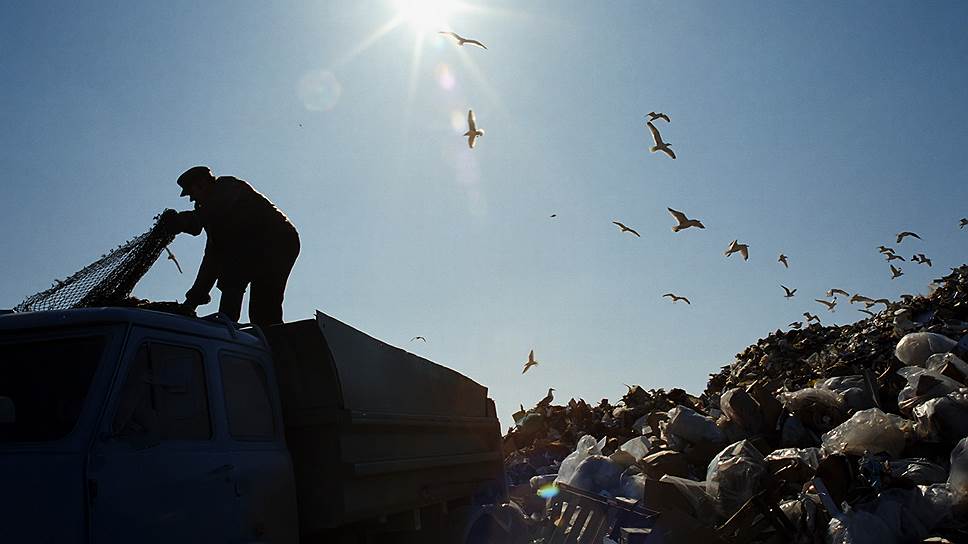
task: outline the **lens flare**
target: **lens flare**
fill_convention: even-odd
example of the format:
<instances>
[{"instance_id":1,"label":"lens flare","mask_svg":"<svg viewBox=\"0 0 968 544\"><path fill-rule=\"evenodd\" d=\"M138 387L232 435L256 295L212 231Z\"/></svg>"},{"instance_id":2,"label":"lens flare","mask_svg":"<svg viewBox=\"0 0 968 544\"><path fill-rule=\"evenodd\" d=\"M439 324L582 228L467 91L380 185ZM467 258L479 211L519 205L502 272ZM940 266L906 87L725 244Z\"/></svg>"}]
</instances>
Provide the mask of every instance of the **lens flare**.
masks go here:
<instances>
[{"instance_id":1,"label":"lens flare","mask_svg":"<svg viewBox=\"0 0 968 544\"><path fill-rule=\"evenodd\" d=\"M417 31L422 33L439 31L445 28L447 18L457 9L457 3L453 0L395 0L394 3L398 16Z\"/></svg>"},{"instance_id":2,"label":"lens flare","mask_svg":"<svg viewBox=\"0 0 968 544\"><path fill-rule=\"evenodd\" d=\"M556 485L552 483L553 484L547 484L539 488L537 492L538 496L545 499L550 499L554 497L559 493L559 489Z\"/></svg>"},{"instance_id":3,"label":"lens flare","mask_svg":"<svg viewBox=\"0 0 968 544\"><path fill-rule=\"evenodd\" d=\"M467 131L467 122L466 117L468 113L456 110L452 110L450 114L450 123L455 133L462 134Z\"/></svg>"},{"instance_id":4,"label":"lens flare","mask_svg":"<svg viewBox=\"0 0 968 544\"><path fill-rule=\"evenodd\" d=\"M452 90L456 84L456 80L448 65L443 63L437 65L435 72L438 83L443 90Z\"/></svg>"},{"instance_id":5,"label":"lens flare","mask_svg":"<svg viewBox=\"0 0 968 544\"><path fill-rule=\"evenodd\" d=\"M314 111L329 111L335 107L342 93L342 87L333 73L325 70L317 70L305 74L299 82L297 89L298 96L307 110Z\"/></svg>"}]
</instances>

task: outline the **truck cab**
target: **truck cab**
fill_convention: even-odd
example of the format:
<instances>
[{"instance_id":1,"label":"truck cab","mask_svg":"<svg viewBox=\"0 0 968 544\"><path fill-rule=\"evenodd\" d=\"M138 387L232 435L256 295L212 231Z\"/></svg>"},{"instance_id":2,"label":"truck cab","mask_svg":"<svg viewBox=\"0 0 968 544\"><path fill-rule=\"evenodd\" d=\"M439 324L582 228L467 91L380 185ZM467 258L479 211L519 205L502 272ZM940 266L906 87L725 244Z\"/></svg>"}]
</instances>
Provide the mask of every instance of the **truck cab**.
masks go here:
<instances>
[{"instance_id":1,"label":"truck cab","mask_svg":"<svg viewBox=\"0 0 968 544\"><path fill-rule=\"evenodd\" d=\"M460 374L383 343L321 313L316 318L261 330L212 316L204 320L139 309L97 308L0 315L0 516L9 542L370 542L391 531L396 541L433 542L494 541L509 518L495 510L506 495L500 455L500 429L486 390Z\"/></svg>"}]
</instances>

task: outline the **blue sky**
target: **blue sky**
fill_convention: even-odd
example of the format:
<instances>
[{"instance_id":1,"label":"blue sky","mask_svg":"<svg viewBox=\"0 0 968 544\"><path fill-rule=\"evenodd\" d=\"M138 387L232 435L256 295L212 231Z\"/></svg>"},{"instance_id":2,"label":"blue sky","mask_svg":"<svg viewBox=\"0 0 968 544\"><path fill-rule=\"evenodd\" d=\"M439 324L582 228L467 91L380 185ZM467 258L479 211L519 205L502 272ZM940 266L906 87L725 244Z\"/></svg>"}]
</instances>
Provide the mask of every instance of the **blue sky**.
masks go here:
<instances>
[{"instance_id":1,"label":"blue sky","mask_svg":"<svg viewBox=\"0 0 968 544\"><path fill-rule=\"evenodd\" d=\"M399 2L170 2L158 5L9 2L0 6L0 158L3 170L0 307L10 307L140 232L164 208L188 209L173 181L185 169L199 163L248 180L288 214L301 232L302 252L287 288L286 319L309 318L317 308L393 344L454 368L488 386L506 424L519 402L529 406L555 386L558 398L618 399L627 383L702 391L707 377L747 345L811 311L827 323L848 323L865 316L842 300L834 314L812 301L834 286L876 298L926 291L928 283L964 261L968 230L958 230L958 218L968 216L968 6L958 2L465 2L446 17L446 27L488 44L486 51L436 36L437 22L388 24L401 12ZM180 236L171 247L187 270L182 277L167 260L158 262L134 293L154 300L182 300L200 261L205 237ZM643 115L652 110L669 113L672 123L658 125L679 159L651 153ZM895 281L875 247L896 246L903 257L926 253L935 266L901 263L905 275ZM667 205L702 220L708 228L672 233ZM486 133L473 151L460 136L469 107ZM749 262L721 254L734 237L751 245ZM541 364L522 377L520 370L531 348ZM692 305L672 304L660 295L670 291L690 297ZM641 239L617 232L613 219L638 229ZM923 239L893 243L900 230L915 230ZM798 289L796 299L784 299L780 283ZM791 258L789 271L775 261L781 251Z\"/></svg>"}]
</instances>

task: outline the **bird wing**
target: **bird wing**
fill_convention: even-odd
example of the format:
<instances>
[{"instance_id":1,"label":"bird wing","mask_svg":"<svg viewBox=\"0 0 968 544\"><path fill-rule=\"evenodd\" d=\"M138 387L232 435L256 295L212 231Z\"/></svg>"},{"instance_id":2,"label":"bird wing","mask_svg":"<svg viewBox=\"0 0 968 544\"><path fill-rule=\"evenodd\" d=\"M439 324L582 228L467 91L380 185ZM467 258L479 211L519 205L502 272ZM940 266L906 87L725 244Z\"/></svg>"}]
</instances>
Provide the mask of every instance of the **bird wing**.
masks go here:
<instances>
[{"instance_id":1,"label":"bird wing","mask_svg":"<svg viewBox=\"0 0 968 544\"><path fill-rule=\"evenodd\" d=\"M623 224L621 222L613 221L612 223L616 225L622 229L622 231L624 231L628 228Z\"/></svg>"},{"instance_id":2,"label":"bird wing","mask_svg":"<svg viewBox=\"0 0 968 544\"><path fill-rule=\"evenodd\" d=\"M685 214L679 211L670 208L666 208L669 212L677 221L681 225L688 221L688 220Z\"/></svg>"},{"instance_id":3,"label":"bird wing","mask_svg":"<svg viewBox=\"0 0 968 544\"><path fill-rule=\"evenodd\" d=\"M468 115L468 120L469 132L473 132L477 131L476 122L476 118L473 112L473 110L469 110Z\"/></svg>"},{"instance_id":4,"label":"bird wing","mask_svg":"<svg viewBox=\"0 0 968 544\"><path fill-rule=\"evenodd\" d=\"M649 129L652 134L654 140L657 145L663 143L659 132L657 128L649 121L647 125Z\"/></svg>"},{"instance_id":5,"label":"bird wing","mask_svg":"<svg viewBox=\"0 0 968 544\"><path fill-rule=\"evenodd\" d=\"M691 303L687 297L678 297L680 298L686 302L686 303L691 305Z\"/></svg>"},{"instance_id":6,"label":"bird wing","mask_svg":"<svg viewBox=\"0 0 968 544\"><path fill-rule=\"evenodd\" d=\"M533 363L535 362L534 357L534 353L533 349L529 351L528 363Z\"/></svg>"},{"instance_id":7,"label":"bird wing","mask_svg":"<svg viewBox=\"0 0 968 544\"><path fill-rule=\"evenodd\" d=\"M671 158L674 160L676 159L676 156L674 152L669 148L667 147L660 149Z\"/></svg>"},{"instance_id":8,"label":"bird wing","mask_svg":"<svg viewBox=\"0 0 968 544\"><path fill-rule=\"evenodd\" d=\"M626 229L633 234L638 237L640 237L640 234L635 230L630 228Z\"/></svg>"},{"instance_id":9,"label":"bird wing","mask_svg":"<svg viewBox=\"0 0 968 544\"><path fill-rule=\"evenodd\" d=\"M671 120L669 116L663 113L661 113L656 117L659 118L663 119L667 122L671 122Z\"/></svg>"},{"instance_id":10,"label":"bird wing","mask_svg":"<svg viewBox=\"0 0 968 544\"><path fill-rule=\"evenodd\" d=\"M468 135L468 142L469 148L473 149L475 145L477 136L477 132L471 131Z\"/></svg>"},{"instance_id":11,"label":"bird wing","mask_svg":"<svg viewBox=\"0 0 968 544\"><path fill-rule=\"evenodd\" d=\"M834 293L841 294L844 296L849 296L849 293L841 289L839 289L833 288L835 289L831 289L831 293Z\"/></svg>"},{"instance_id":12,"label":"bird wing","mask_svg":"<svg viewBox=\"0 0 968 544\"><path fill-rule=\"evenodd\" d=\"M468 39L464 39L462 43L467 43L471 44L476 45L484 49L487 49L487 47L479 41L475 40Z\"/></svg>"},{"instance_id":13,"label":"bird wing","mask_svg":"<svg viewBox=\"0 0 968 544\"><path fill-rule=\"evenodd\" d=\"M670 297L674 299L676 298L676 295L675 295L671 293L665 293L667 294L663 294L662 297Z\"/></svg>"},{"instance_id":14,"label":"bird wing","mask_svg":"<svg viewBox=\"0 0 968 544\"><path fill-rule=\"evenodd\" d=\"M873 316L877 315L875 313L865 309L859 309L858 311L862 312L869 315L873 317Z\"/></svg>"},{"instance_id":15,"label":"bird wing","mask_svg":"<svg viewBox=\"0 0 968 544\"><path fill-rule=\"evenodd\" d=\"M740 245L739 250L740 254L743 256L744 260L748 260L748 246L744 244L745 245Z\"/></svg>"},{"instance_id":16,"label":"bird wing","mask_svg":"<svg viewBox=\"0 0 968 544\"><path fill-rule=\"evenodd\" d=\"M457 33L450 31L439 31L438 33L440 34L447 35L451 36L459 41L463 40L462 39Z\"/></svg>"}]
</instances>

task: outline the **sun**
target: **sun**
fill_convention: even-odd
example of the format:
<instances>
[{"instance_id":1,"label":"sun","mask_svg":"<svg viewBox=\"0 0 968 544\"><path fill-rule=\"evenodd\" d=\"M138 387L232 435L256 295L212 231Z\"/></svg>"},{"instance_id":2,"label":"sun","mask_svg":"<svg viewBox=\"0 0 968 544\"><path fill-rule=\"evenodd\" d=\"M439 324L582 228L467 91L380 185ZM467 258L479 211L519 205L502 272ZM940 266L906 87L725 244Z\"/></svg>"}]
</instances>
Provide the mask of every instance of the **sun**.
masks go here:
<instances>
[{"instance_id":1,"label":"sun","mask_svg":"<svg viewBox=\"0 0 968 544\"><path fill-rule=\"evenodd\" d=\"M434 32L447 29L447 19L457 8L459 3L455 0L394 0L393 4L401 21L408 24L420 33Z\"/></svg>"}]
</instances>

